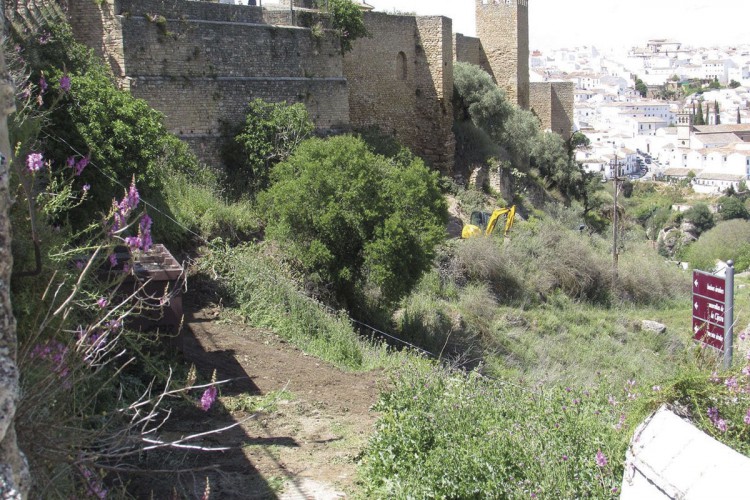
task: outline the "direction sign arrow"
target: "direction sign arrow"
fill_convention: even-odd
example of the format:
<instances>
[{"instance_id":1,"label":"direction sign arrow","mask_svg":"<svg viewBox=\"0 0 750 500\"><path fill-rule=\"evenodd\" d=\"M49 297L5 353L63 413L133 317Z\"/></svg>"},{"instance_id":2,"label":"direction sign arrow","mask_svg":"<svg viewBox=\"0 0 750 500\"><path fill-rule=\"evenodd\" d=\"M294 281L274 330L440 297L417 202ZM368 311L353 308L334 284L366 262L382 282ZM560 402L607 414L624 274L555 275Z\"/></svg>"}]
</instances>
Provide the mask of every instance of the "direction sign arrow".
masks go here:
<instances>
[{"instance_id":1,"label":"direction sign arrow","mask_svg":"<svg viewBox=\"0 0 750 500\"><path fill-rule=\"evenodd\" d=\"M699 271L694 271L693 276L693 294L700 295L718 301L724 302L726 298L726 287L725 278Z\"/></svg>"}]
</instances>

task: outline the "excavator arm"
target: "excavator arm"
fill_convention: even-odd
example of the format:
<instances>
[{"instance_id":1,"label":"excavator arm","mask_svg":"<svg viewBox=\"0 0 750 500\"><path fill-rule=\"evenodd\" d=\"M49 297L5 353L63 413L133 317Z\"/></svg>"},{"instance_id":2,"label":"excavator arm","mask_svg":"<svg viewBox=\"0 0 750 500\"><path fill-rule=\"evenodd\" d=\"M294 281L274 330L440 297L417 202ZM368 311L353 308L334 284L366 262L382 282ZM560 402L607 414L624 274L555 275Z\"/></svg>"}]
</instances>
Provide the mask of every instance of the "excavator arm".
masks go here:
<instances>
[{"instance_id":1,"label":"excavator arm","mask_svg":"<svg viewBox=\"0 0 750 500\"><path fill-rule=\"evenodd\" d=\"M504 236L507 236L514 222L516 208L515 205L508 208L497 209L491 214L484 212L473 212L471 216L471 223L464 226L461 234L463 239L479 236L483 234L487 236L491 235L497 224L498 219L505 215L506 217L504 232Z\"/></svg>"},{"instance_id":2,"label":"excavator arm","mask_svg":"<svg viewBox=\"0 0 750 500\"><path fill-rule=\"evenodd\" d=\"M506 221L504 231L504 236L507 236L509 231L512 227L514 220L516 207L514 205L509 208L505 208L497 209L493 212L488 223L485 231L485 235L489 236L494 230L498 220L501 216L506 215Z\"/></svg>"}]
</instances>

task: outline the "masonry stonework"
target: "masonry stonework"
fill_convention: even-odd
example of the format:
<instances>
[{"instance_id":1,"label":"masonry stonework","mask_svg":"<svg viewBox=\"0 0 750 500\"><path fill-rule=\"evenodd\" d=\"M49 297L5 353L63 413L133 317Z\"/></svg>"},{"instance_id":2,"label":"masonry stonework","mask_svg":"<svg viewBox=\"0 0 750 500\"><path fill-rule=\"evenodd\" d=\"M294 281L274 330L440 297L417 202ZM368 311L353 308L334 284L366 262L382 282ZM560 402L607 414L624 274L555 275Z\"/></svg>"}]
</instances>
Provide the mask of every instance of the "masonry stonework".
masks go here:
<instances>
[{"instance_id":1,"label":"masonry stonework","mask_svg":"<svg viewBox=\"0 0 750 500\"><path fill-rule=\"evenodd\" d=\"M573 90L564 84L529 85L528 52L528 0L476 0L478 39L452 33L452 20L439 16L405 16L368 12L364 14L369 37L356 40L352 53L342 56L338 39L332 31L309 29L319 22L328 27L328 15L310 9L310 0L285 0L286 7L232 5L203 1L171 0L68 0L68 15L76 37L92 48L108 62L119 84L163 113L168 129L189 143L202 160L220 167L219 149L228 127L243 123L246 105L252 98L304 103L319 131L375 126L395 136L435 168L450 174L456 145L452 130L453 62L458 61L475 63L491 75L512 101L527 109L530 103L545 127L568 136L572 122Z\"/></svg>"},{"instance_id":2,"label":"masonry stonework","mask_svg":"<svg viewBox=\"0 0 750 500\"><path fill-rule=\"evenodd\" d=\"M457 32L454 36L454 60L457 62L464 62L476 65L480 67L494 78L493 73L480 39L478 38L465 36Z\"/></svg>"},{"instance_id":3,"label":"masonry stonework","mask_svg":"<svg viewBox=\"0 0 750 500\"><path fill-rule=\"evenodd\" d=\"M491 74L500 88L504 89L510 101L525 109L529 109L529 39L528 16L528 0L476 0L476 26L477 34L487 55L492 70Z\"/></svg>"},{"instance_id":4,"label":"masonry stonework","mask_svg":"<svg viewBox=\"0 0 750 500\"><path fill-rule=\"evenodd\" d=\"M225 126L242 123L247 103L256 97L271 101L303 102L318 129L346 128L349 122L348 93L338 39L329 30L315 37L310 29L293 26L291 12L273 11L274 20L289 24L278 26L266 24L262 8L180 0L107 0L100 6L90 0L71 2L70 19L75 33L106 58L122 86L164 114L167 128L191 145L201 160L218 167L221 162L219 151Z\"/></svg>"},{"instance_id":5,"label":"masonry stonework","mask_svg":"<svg viewBox=\"0 0 750 500\"><path fill-rule=\"evenodd\" d=\"M349 88L349 103L351 124L356 127L378 126L385 132L392 133L402 142L411 148L433 166L447 173L451 171L455 146L455 140L452 133L453 49L451 20L444 17L420 17L391 15L380 13L365 13L365 23L370 36L356 41L352 51L344 57L344 70Z\"/></svg>"}]
</instances>

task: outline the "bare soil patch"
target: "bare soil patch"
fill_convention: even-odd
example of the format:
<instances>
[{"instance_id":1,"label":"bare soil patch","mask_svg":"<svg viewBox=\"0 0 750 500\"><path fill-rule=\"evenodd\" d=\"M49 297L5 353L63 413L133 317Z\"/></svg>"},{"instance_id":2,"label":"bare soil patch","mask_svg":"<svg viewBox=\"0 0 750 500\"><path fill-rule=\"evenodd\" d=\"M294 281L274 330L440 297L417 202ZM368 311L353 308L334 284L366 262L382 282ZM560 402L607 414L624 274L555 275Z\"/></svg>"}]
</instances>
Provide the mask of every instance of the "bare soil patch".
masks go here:
<instances>
[{"instance_id":1,"label":"bare soil patch","mask_svg":"<svg viewBox=\"0 0 750 500\"><path fill-rule=\"evenodd\" d=\"M376 415L371 409L377 398L384 376L382 371L348 373L309 355L268 331L251 328L238 321L229 320L215 307L197 309L186 302L185 321L178 343L186 362L195 364L199 373L208 378L215 369L218 379L236 379L222 388L217 404L207 412L188 404L181 405L169 420L163 435L174 438L227 426L238 421L242 424L226 432L206 436L196 443L206 447L229 447L228 452L161 452L143 457L142 463L152 470L183 469L180 473L149 474L128 489L139 498L202 498L208 485L210 499L239 498L341 498L349 496L356 488L356 459L372 431ZM264 410L230 403L243 400L261 401Z\"/></svg>"}]
</instances>

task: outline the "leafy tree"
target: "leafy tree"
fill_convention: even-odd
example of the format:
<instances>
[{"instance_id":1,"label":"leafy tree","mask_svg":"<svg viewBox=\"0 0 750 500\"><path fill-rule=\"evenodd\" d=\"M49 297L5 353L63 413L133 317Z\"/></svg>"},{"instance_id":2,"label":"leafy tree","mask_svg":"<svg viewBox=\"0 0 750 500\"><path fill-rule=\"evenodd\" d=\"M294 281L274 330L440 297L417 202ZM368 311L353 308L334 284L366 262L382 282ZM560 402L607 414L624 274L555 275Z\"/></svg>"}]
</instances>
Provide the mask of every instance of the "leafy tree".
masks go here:
<instances>
[{"instance_id":1,"label":"leafy tree","mask_svg":"<svg viewBox=\"0 0 750 500\"><path fill-rule=\"evenodd\" d=\"M540 133L533 145L531 162L533 166L539 169L540 174L554 187L558 188L560 192L569 198L578 197L583 193L584 188L583 184L584 180L583 169L570 157L565 142L560 135L552 132Z\"/></svg>"},{"instance_id":2,"label":"leafy tree","mask_svg":"<svg viewBox=\"0 0 750 500\"><path fill-rule=\"evenodd\" d=\"M635 89L641 96L642 97L646 97L646 96L648 92L648 88L646 84L640 78L636 77L635 82Z\"/></svg>"},{"instance_id":3,"label":"leafy tree","mask_svg":"<svg viewBox=\"0 0 750 500\"><path fill-rule=\"evenodd\" d=\"M720 115L720 111L718 103L718 101L715 101L714 106L715 124L718 125L721 123Z\"/></svg>"},{"instance_id":4,"label":"leafy tree","mask_svg":"<svg viewBox=\"0 0 750 500\"><path fill-rule=\"evenodd\" d=\"M741 84L735 80L731 80L728 86L729 88L733 89L737 88L741 86Z\"/></svg>"},{"instance_id":5,"label":"leafy tree","mask_svg":"<svg viewBox=\"0 0 750 500\"><path fill-rule=\"evenodd\" d=\"M703 112L702 101L698 101L698 104L696 112L694 114L694 125L706 125Z\"/></svg>"},{"instance_id":6,"label":"leafy tree","mask_svg":"<svg viewBox=\"0 0 750 500\"><path fill-rule=\"evenodd\" d=\"M714 218L708 206L704 203L698 203L683 213L683 219L692 222L696 227L699 233L699 234L711 229L714 225Z\"/></svg>"},{"instance_id":7,"label":"leafy tree","mask_svg":"<svg viewBox=\"0 0 750 500\"><path fill-rule=\"evenodd\" d=\"M729 197L724 197L719 200L719 213L723 220L740 219L746 219L750 218L748 211L741 200L734 196Z\"/></svg>"},{"instance_id":8,"label":"leafy tree","mask_svg":"<svg viewBox=\"0 0 750 500\"><path fill-rule=\"evenodd\" d=\"M575 131L571 136L569 140L569 149L572 156L576 149L580 147L586 148L590 146L591 142L589 138L583 133L579 131Z\"/></svg>"},{"instance_id":9,"label":"leafy tree","mask_svg":"<svg viewBox=\"0 0 750 500\"><path fill-rule=\"evenodd\" d=\"M721 87L721 85L717 78L715 78L709 85L709 89L720 89Z\"/></svg>"},{"instance_id":10,"label":"leafy tree","mask_svg":"<svg viewBox=\"0 0 750 500\"><path fill-rule=\"evenodd\" d=\"M287 160L276 165L271 172L272 185L258 197L267 217L266 236L288 245L289 253L301 266L311 280L333 285L338 299L345 304L350 304L356 293L371 285L377 287L386 303L396 301L410 290L431 263L435 246L443 239L445 231L446 205L439 188L437 173L430 171L420 159L412 157L399 162L374 154L361 139L349 136L341 136L324 140L315 138L304 141Z\"/></svg>"},{"instance_id":11,"label":"leafy tree","mask_svg":"<svg viewBox=\"0 0 750 500\"><path fill-rule=\"evenodd\" d=\"M352 42L357 39L368 35L364 22L363 12L359 7L350 0L329 0L327 3L331 18L332 25L338 34L340 40L342 53L350 52L353 49Z\"/></svg>"},{"instance_id":12,"label":"leafy tree","mask_svg":"<svg viewBox=\"0 0 750 500\"><path fill-rule=\"evenodd\" d=\"M269 173L273 165L286 159L302 141L308 138L315 128L303 103L289 104L285 102L269 103L259 99L255 99L249 103L244 129L235 138L242 148L242 162L228 165L232 184L231 189L236 195L254 193L268 186Z\"/></svg>"},{"instance_id":13,"label":"leafy tree","mask_svg":"<svg viewBox=\"0 0 750 500\"><path fill-rule=\"evenodd\" d=\"M493 139L498 142L502 141L505 121L513 114L514 109L502 90L494 83L490 75L478 66L467 63L459 62L454 65L454 110L455 120L459 123L469 121L475 126L483 130Z\"/></svg>"}]
</instances>

